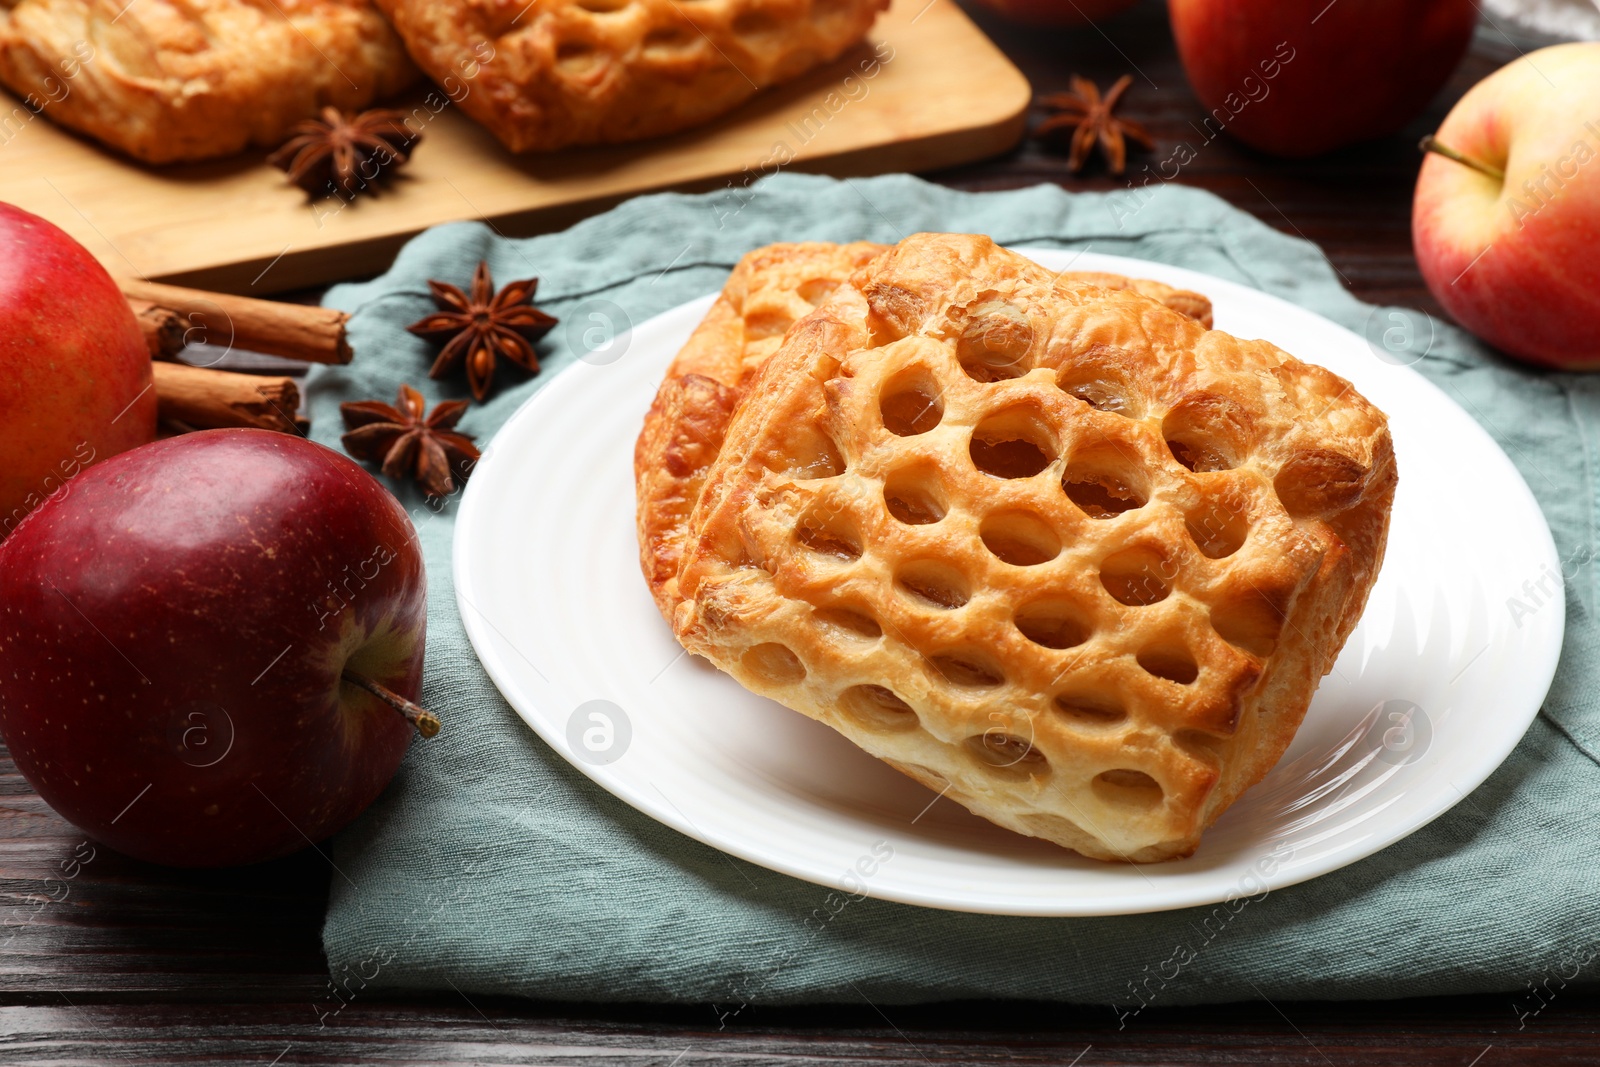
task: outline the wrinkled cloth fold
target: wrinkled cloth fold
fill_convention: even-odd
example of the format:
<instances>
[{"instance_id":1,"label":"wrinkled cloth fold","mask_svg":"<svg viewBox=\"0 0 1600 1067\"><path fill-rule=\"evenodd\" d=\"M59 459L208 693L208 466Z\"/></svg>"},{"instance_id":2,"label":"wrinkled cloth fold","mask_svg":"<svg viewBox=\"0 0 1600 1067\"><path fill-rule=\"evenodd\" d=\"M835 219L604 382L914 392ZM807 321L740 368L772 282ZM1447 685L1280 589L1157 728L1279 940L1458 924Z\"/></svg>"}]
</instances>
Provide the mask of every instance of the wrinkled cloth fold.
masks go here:
<instances>
[{"instance_id":1,"label":"wrinkled cloth fold","mask_svg":"<svg viewBox=\"0 0 1600 1067\"><path fill-rule=\"evenodd\" d=\"M1600 969L1600 762L1600 666L1594 621L1595 439L1600 379L1517 368L1451 325L1399 312L1433 332L1418 369L1475 416L1509 453L1545 511L1567 570L1567 643L1551 694L1523 741L1493 776L1446 815L1372 857L1312 881L1225 906L1122 917L1039 919L953 913L870 899L851 903L822 928L804 922L829 890L736 860L662 826L601 790L545 745L509 708L481 667L459 621L450 573L455 500L432 509L413 488L395 487L416 519L427 556L430 604L424 701L447 723L439 737L414 745L388 792L336 840L324 943L336 988L441 988L564 1000L704 1002L725 1018L752 1003L923 1001L956 998L1032 998L1108 1005L1127 1022L1146 1006L1260 998L1364 998L1507 990L1507 1021L1540 1002L1516 995L1530 983L1583 981ZM580 355L594 307L615 307L634 323L718 288L743 252L777 240L894 241L923 229L988 233L1001 242L1093 250L1171 263L1242 283L1297 303L1362 334L1379 310L1353 299L1315 245L1282 234L1209 194L1176 185L1109 194L1069 194L1051 185L986 195L957 192L901 175L844 181L785 173L735 191L641 197L556 234L511 241L476 223L441 226L412 239L382 278L332 289L326 301L351 312L352 365L316 369L308 388L316 438L337 448L339 401L392 397L401 381L419 385L431 401L467 396L462 380L427 381L432 350L403 329L430 309L426 279L462 281L486 258L498 283L538 275L538 304L564 321L541 345L541 375L502 370L500 390L461 422L484 443L520 404Z\"/></svg>"}]
</instances>

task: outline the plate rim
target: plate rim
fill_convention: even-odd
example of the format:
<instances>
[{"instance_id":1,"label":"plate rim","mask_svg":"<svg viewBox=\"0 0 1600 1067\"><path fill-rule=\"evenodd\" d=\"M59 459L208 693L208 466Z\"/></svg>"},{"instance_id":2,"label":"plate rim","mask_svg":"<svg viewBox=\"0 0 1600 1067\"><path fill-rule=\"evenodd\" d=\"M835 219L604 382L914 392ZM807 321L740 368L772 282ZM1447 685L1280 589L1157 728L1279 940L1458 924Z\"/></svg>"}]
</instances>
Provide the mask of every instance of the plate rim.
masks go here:
<instances>
[{"instance_id":1,"label":"plate rim","mask_svg":"<svg viewBox=\"0 0 1600 1067\"><path fill-rule=\"evenodd\" d=\"M466 597L475 577L471 554L463 550L488 499L484 474L498 471L496 443L547 405L557 403L600 367L577 360L561 370L550 384L526 398L493 435L461 498L452 538L452 574L457 612L480 664L517 716L563 760L612 795L653 820L717 850L812 884L834 887L812 867L786 857L781 848L762 848L759 841L703 831L669 801L665 807L653 802L643 788L609 774L607 767L572 758L560 733L535 710L525 710L511 694L522 689L488 631L495 628ZM1462 802L1508 758L1532 726L1552 683L1565 642L1565 612L1538 612L1533 624L1546 632L1529 643L1544 655L1536 670L1526 672L1530 709L1521 714L1521 729L1502 732L1503 744L1483 747L1473 764L1455 767L1450 780L1470 783L1453 799L1440 797L1418 816L1413 811L1403 832L1340 847L1300 867L1261 876L1268 891L1300 884L1358 862L1408 838ZM1067 265L1055 269L1096 269L1143 276L1203 291L1220 287L1248 300L1265 301L1300 316L1310 316L1332 334L1358 346L1367 344L1356 333L1310 309L1263 290L1171 264L1080 250L1021 244L1011 249L1036 260L1063 259ZM897 887L893 893L883 893L875 883L862 891L877 899L956 912L1027 917L1081 917L1154 913L1223 902L1214 890L1169 891L1169 899L1101 907L1075 907L1072 899L1041 905L1030 898L1009 904L952 898L947 891ZM1485 428L1444 391L1411 366L1390 364L1390 369L1409 376L1408 388L1420 387L1457 410L1486 443L1537 522L1541 539L1536 552L1560 577L1559 554L1546 516L1520 471ZM718 295L713 291L664 310L627 332L640 335L672 318L703 315Z\"/></svg>"}]
</instances>

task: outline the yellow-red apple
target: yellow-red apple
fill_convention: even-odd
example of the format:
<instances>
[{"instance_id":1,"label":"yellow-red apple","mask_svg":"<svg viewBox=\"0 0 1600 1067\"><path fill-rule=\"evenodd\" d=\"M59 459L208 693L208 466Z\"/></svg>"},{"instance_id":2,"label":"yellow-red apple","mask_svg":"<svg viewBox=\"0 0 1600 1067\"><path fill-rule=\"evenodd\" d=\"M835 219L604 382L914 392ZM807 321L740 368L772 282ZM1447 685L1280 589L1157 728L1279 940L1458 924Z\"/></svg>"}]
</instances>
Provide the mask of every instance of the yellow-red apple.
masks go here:
<instances>
[{"instance_id":1,"label":"yellow-red apple","mask_svg":"<svg viewBox=\"0 0 1600 1067\"><path fill-rule=\"evenodd\" d=\"M1467 163L1432 152L1424 159L1414 198L1413 239L1419 266L1432 293L1460 324L1508 354L1538 364L1569 369L1600 369L1600 135L1600 42L1553 45L1512 62L1471 89L1447 116L1433 141Z\"/></svg>"}]
</instances>

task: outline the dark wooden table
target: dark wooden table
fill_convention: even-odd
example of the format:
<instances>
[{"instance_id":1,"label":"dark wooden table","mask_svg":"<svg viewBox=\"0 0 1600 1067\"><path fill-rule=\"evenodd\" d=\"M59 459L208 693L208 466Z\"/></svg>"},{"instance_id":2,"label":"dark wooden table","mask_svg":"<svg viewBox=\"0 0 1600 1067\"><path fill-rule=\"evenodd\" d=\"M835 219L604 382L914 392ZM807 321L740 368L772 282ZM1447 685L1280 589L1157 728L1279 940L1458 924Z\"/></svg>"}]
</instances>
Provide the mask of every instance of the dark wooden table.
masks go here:
<instances>
[{"instance_id":1,"label":"dark wooden table","mask_svg":"<svg viewBox=\"0 0 1600 1067\"><path fill-rule=\"evenodd\" d=\"M1445 1064L1469 1066L1600 1063L1600 999L1568 989L1521 1029L1512 1004L1520 989L1494 995L1375 1003L1264 1002L1146 1011L1122 1031L1110 1007L979 1003L881 1010L865 1003L795 1009L747 1009L721 1031L712 1007L661 1008L532 1003L440 993L406 998L358 996L324 1026L314 1005L330 996L319 937L330 870L314 851L241 872L177 873L132 861L90 843L43 804L0 752L0 1063L565 1063L686 1065L710 1059L779 1063L800 1061L1103 1064ZM1183 169L1181 180L1211 190L1276 227L1321 243L1353 292L1368 300L1438 309L1424 288L1410 250L1408 218L1419 134L1430 131L1464 89L1532 44L1485 29L1452 83L1426 115L1401 135L1310 162L1273 161L1220 138ZM1098 29L1051 33L1018 30L980 13L977 18L1043 92L1063 88L1074 71L1105 84L1138 68L1124 111L1149 125L1163 146L1190 139L1204 112L1190 94L1165 27L1163 4L1154 1ZM1027 143L1005 157L932 175L938 181L975 191L1050 181L1075 189L1111 189L1127 184L1096 169L1081 181L1068 175L1063 156Z\"/></svg>"}]
</instances>

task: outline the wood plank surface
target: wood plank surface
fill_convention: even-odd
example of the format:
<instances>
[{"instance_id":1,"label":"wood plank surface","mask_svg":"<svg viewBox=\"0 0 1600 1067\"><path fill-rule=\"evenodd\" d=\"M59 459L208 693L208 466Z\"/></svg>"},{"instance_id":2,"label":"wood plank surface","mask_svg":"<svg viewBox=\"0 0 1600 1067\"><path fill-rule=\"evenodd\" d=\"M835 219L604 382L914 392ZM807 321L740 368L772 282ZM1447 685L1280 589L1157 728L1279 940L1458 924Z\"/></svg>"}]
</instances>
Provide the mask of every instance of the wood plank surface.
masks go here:
<instances>
[{"instance_id":1,"label":"wood plank surface","mask_svg":"<svg viewBox=\"0 0 1600 1067\"><path fill-rule=\"evenodd\" d=\"M429 225L463 219L488 219L504 233L521 234L552 228L646 190L715 187L787 166L854 174L924 169L990 156L1016 144L1030 93L1023 76L950 0L904 0L879 19L868 41L800 79L760 94L728 117L680 135L631 145L513 156L435 88L422 88L401 102L423 134L410 163L375 197L310 201L258 152L214 163L157 168L135 165L37 118L0 144L0 199L42 215L66 229L117 274L262 295L381 271L404 240ZM12 101L0 92L0 114L12 113Z\"/></svg>"},{"instance_id":2,"label":"wood plank surface","mask_svg":"<svg viewBox=\"0 0 1600 1067\"><path fill-rule=\"evenodd\" d=\"M748 1008L721 1030L713 1008L550 1004L440 992L403 997L358 994L342 1006L331 1000L318 938L330 871L314 851L245 871L200 873L163 870L99 849L42 804L0 749L0 1064L340 1063L625 1064L682 1067L705 1061L748 1063L1155 1065L1447 1065L1473 1067L1600 1063L1600 998L1576 988L1560 990L1538 1014L1519 1019L1535 1003L1520 982L1497 994L1384 1002L1267 1002L1144 1011L1122 1030L1109 1006L972 1003L911 1007L858 1004L784 1009ZM1319 242L1356 296L1440 311L1423 286L1409 245L1410 194L1419 161L1414 144L1472 83L1537 43L1484 29L1461 69L1425 116L1401 134L1313 161L1276 161L1221 138L1206 145L1178 180L1209 189L1281 230ZM1137 73L1124 110L1153 129L1160 159L1203 118L1176 59L1159 0L1095 29L1044 32L1014 28L978 10L973 16L1042 92L1063 88L1074 71L1107 84L1126 70ZM1110 189L1128 184L1095 168L1082 179L1067 174L1064 155L1029 142L1003 156L929 175L966 190L1012 188L1049 180L1070 189Z\"/></svg>"},{"instance_id":3,"label":"wood plank surface","mask_svg":"<svg viewBox=\"0 0 1600 1067\"><path fill-rule=\"evenodd\" d=\"M1521 1031L1504 1002L1482 997L1405 1001L1378 1005L1265 1003L1160 1010L1120 1030L1109 1013L1092 1008L964 1002L928 1007L841 1005L794 1009L751 1009L723 1030L711 1009L547 1005L465 996L447 991L431 998L350 1003L339 1015L320 1020L305 1004L98 1004L81 1001L0 1007L0 1062L158 1064L491 1064L686 1067L695 1063L880 1065L893 1063L1047 1065L1054 1067L1239 1065L1329 1067L1451 1064L1461 1067L1593 1067L1594 1001L1552 1007Z\"/></svg>"}]
</instances>

